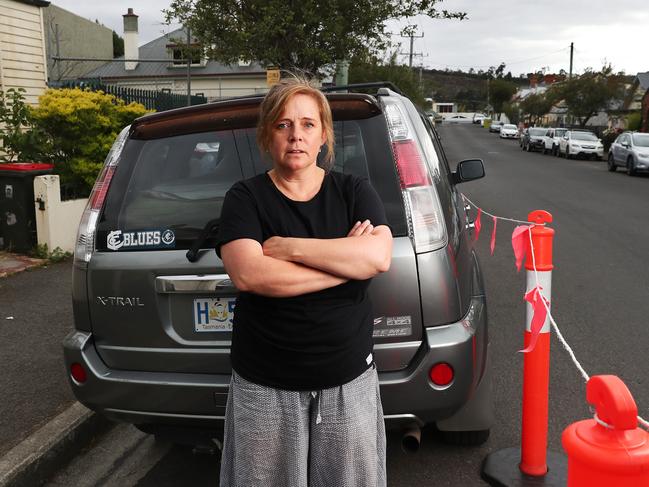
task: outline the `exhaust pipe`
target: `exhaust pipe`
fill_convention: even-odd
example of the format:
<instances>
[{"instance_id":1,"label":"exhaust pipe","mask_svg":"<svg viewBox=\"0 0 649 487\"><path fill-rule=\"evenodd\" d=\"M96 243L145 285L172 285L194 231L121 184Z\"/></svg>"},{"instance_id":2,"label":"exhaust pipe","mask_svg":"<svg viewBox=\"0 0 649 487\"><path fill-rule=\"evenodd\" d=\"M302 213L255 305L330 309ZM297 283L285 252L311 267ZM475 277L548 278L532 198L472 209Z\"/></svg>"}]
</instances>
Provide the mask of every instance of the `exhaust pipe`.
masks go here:
<instances>
[{"instance_id":1,"label":"exhaust pipe","mask_svg":"<svg viewBox=\"0 0 649 487\"><path fill-rule=\"evenodd\" d=\"M403 451L407 453L416 453L419 448L421 440L421 431L420 427L416 424L409 424L403 431L402 439L401 443Z\"/></svg>"}]
</instances>

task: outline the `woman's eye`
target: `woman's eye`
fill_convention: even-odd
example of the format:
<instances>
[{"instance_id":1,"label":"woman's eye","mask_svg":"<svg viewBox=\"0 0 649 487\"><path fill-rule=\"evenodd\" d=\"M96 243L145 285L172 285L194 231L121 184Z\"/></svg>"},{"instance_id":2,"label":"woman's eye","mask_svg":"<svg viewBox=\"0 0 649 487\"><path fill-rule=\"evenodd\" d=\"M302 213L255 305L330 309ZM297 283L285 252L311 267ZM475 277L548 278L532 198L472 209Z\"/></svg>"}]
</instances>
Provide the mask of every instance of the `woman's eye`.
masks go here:
<instances>
[{"instance_id":1,"label":"woman's eye","mask_svg":"<svg viewBox=\"0 0 649 487\"><path fill-rule=\"evenodd\" d=\"M277 125L278 130L279 129L284 129L289 127L289 124L285 122L282 122Z\"/></svg>"},{"instance_id":2,"label":"woman's eye","mask_svg":"<svg viewBox=\"0 0 649 487\"><path fill-rule=\"evenodd\" d=\"M315 126L312 122L306 122L305 125L306 127L311 128Z\"/></svg>"}]
</instances>

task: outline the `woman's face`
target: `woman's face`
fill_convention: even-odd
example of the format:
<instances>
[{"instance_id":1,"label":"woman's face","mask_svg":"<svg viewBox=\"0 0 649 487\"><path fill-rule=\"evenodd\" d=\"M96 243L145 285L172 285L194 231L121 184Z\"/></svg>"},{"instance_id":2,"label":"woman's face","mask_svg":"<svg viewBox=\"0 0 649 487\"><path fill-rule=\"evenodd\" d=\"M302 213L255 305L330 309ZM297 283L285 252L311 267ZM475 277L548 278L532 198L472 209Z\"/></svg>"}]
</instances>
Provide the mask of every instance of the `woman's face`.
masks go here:
<instances>
[{"instance_id":1,"label":"woman's face","mask_svg":"<svg viewBox=\"0 0 649 487\"><path fill-rule=\"evenodd\" d=\"M318 104L311 96L303 94L296 94L288 100L280 117L273 125L270 152L272 158L275 165L293 171L305 168L315 163L320 148L325 141L325 133L323 129Z\"/></svg>"}]
</instances>

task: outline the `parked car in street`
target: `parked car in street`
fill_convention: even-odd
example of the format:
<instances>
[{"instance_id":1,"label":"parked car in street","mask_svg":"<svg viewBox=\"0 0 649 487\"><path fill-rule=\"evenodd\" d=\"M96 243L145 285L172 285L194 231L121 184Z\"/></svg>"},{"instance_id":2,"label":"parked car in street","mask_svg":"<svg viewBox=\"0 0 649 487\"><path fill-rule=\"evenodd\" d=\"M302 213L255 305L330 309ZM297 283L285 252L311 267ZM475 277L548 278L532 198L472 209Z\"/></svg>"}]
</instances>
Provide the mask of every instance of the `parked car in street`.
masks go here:
<instances>
[{"instance_id":1,"label":"parked car in street","mask_svg":"<svg viewBox=\"0 0 649 487\"><path fill-rule=\"evenodd\" d=\"M558 155L559 143L560 139L564 136L568 129L564 128L549 128L546 133L544 141L545 145L543 151L544 154L549 153L553 155Z\"/></svg>"},{"instance_id":2,"label":"parked car in street","mask_svg":"<svg viewBox=\"0 0 649 487\"><path fill-rule=\"evenodd\" d=\"M475 113L472 120L473 124L481 124L482 121L486 118L487 118L487 115L482 113Z\"/></svg>"},{"instance_id":3,"label":"parked car in street","mask_svg":"<svg viewBox=\"0 0 649 487\"><path fill-rule=\"evenodd\" d=\"M559 157L563 156L570 160L573 157L583 156L589 158L603 160L603 145L600 139L592 132L584 130L568 130L560 140L559 153Z\"/></svg>"},{"instance_id":4,"label":"parked car in street","mask_svg":"<svg viewBox=\"0 0 649 487\"><path fill-rule=\"evenodd\" d=\"M489 132L494 133L499 133L501 129L501 128L504 124L503 122L499 121L492 121L489 127Z\"/></svg>"},{"instance_id":5,"label":"parked car in street","mask_svg":"<svg viewBox=\"0 0 649 487\"><path fill-rule=\"evenodd\" d=\"M625 168L627 173L631 176L635 175L639 172L649 172L649 133L629 132L624 132L618 136L609 149L608 160L608 167L609 171L614 172L620 166Z\"/></svg>"},{"instance_id":6,"label":"parked car in street","mask_svg":"<svg viewBox=\"0 0 649 487\"><path fill-rule=\"evenodd\" d=\"M146 432L210 443L221 436L231 373L230 342L238 292L213 249L225 192L238 181L265 172L268 166L255 141L261 95L154 113L138 119L121 132L108 155L80 222L73 264L74 329L63 342L64 358L74 396L89 408L115 420L131 423ZM333 114L336 141L334 170L368 179L383 201L394 238L391 270L374 278L369 291L373 302L374 348L386 425L408 432L433 423L449 442L478 445L487 439L493 420L486 298L479 262L472 244L471 224L458 185L485 176L481 159L460 160L455 171L450 168L435 128L407 97L383 86L375 94L327 93Z\"/></svg>"},{"instance_id":7,"label":"parked car in street","mask_svg":"<svg viewBox=\"0 0 649 487\"><path fill-rule=\"evenodd\" d=\"M519 135L518 129L516 125L510 124L504 124L500 130L500 138L517 139Z\"/></svg>"},{"instance_id":8,"label":"parked car in street","mask_svg":"<svg viewBox=\"0 0 649 487\"><path fill-rule=\"evenodd\" d=\"M547 131L547 128L539 127L531 127L523 131L521 140L520 145L522 149L529 152L538 150L543 152L545 145L545 139Z\"/></svg>"}]
</instances>

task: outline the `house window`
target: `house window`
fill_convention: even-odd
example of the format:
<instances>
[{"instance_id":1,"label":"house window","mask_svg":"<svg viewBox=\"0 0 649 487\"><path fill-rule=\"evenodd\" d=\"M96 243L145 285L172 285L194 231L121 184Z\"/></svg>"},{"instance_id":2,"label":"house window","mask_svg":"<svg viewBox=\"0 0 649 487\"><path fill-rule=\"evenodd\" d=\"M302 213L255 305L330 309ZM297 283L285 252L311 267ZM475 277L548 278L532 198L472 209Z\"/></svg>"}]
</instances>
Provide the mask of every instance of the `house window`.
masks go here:
<instances>
[{"instance_id":1,"label":"house window","mask_svg":"<svg viewBox=\"0 0 649 487\"><path fill-rule=\"evenodd\" d=\"M168 45L167 47L170 54L171 62L171 67L181 67L187 65L186 60L189 56L191 60L191 66L200 66L204 65L204 59L201 47L197 44L193 44L188 47L187 45L175 45Z\"/></svg>"}]
</instances>

